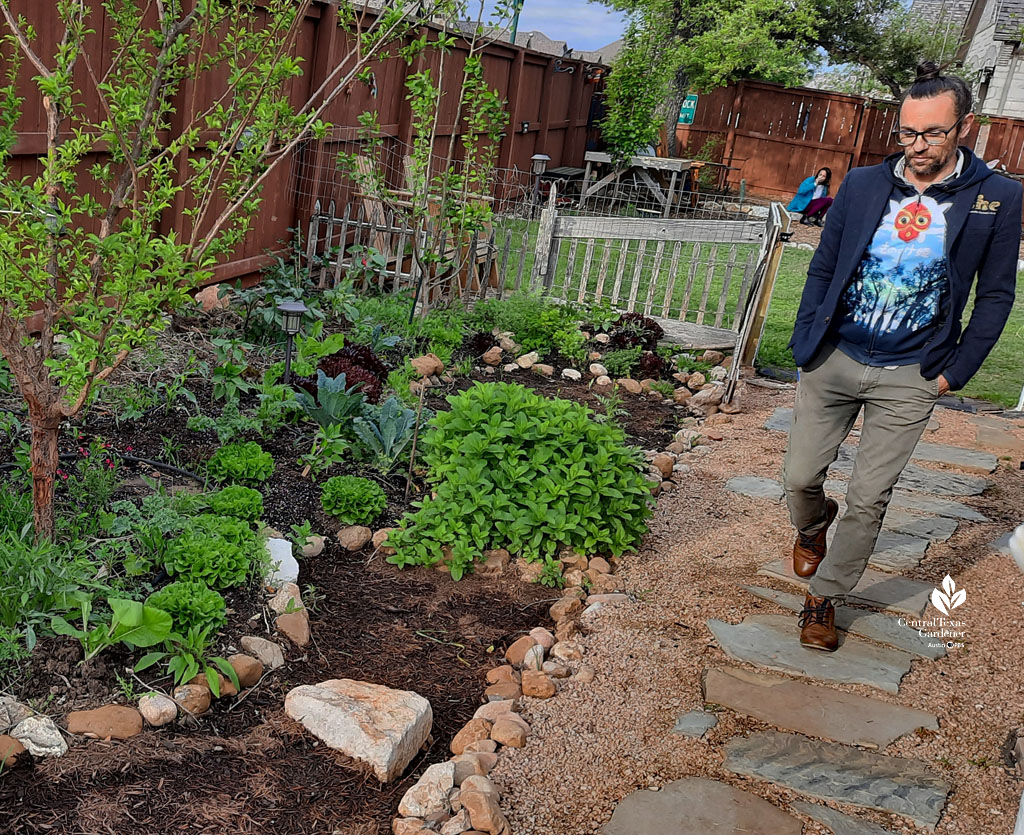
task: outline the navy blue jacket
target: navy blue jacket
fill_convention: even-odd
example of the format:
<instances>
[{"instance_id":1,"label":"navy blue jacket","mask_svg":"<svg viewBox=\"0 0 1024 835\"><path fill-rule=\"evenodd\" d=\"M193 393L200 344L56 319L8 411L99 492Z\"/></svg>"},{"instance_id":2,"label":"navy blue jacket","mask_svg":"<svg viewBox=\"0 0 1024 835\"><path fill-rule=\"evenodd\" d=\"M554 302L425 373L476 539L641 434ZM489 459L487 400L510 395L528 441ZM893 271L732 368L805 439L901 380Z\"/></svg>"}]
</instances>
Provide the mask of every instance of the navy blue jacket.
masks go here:
<instances>
[{"instance_id":1,"label":"navy blue jacket","mask_svg":"<svg viewBox=\"0 0 1024 835\"><path fill-rule=\"evenodd\" d=\"M951 209L946 214L947 229L945 245L950 287L950 312L921 351L921 372L928 380L943 374L953 390L962 388L978 370L1000 336L1013 304L1022 222L1022 188L1019 183L990 171L968 148L960 148L965 155L964 174L955 181L958 186ZM881 164L852 170L845 177L827 217L818 248L811 261L790 345L799 368L811 362L828 336L844 290L855 273L887 207L892 189L893 167L900 153L887 157ZM961 318L977 276L976 302L968 326L961 334Z\"/></svg>"}]
</instances>

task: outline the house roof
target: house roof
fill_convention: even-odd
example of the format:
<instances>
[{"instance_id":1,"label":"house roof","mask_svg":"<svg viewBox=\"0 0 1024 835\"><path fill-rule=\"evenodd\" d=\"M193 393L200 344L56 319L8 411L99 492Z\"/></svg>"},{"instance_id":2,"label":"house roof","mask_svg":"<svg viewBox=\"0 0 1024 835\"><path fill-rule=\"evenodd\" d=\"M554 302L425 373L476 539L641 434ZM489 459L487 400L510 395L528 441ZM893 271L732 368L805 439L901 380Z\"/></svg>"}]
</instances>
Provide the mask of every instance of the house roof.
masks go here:
<instances>
[{"instance_id":1,"label":"house roof","mask_svg":"<svg viewBox=\"0 0 1024 835\"><path fill-rule=\"evenodd\" d=\"M1021 42L1024 38L1022 34L1024 30L1024 0L1000 0L997 7L996 18L995 39L1010 42Z\"/></svg>"}]
</instances>

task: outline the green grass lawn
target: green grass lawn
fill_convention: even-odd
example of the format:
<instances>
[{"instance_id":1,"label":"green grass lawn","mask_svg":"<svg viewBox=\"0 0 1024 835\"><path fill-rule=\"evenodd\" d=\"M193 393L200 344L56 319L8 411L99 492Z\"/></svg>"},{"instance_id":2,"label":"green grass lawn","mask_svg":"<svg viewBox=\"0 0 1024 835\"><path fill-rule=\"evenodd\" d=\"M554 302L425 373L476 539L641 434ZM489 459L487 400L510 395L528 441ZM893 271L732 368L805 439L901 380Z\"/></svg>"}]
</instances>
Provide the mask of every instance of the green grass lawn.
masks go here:
<instances>
[{"instance_id":1,"label":"green grass lawn","mask_svg":"<svg viewBox=\"0 0 1024 835\"><path fill-rule=\"evenodd\" d=\"M1013 310L999 342L978 373L960 393L966 396L985 399L1007 407L1016 405L1024 378L1024 293L1019 289ZM783 256L758 356L758 364L786 368L795 368L792 355L787 347L790 337L812 253L787 247ZM968 320L972 307L969 303L964 318L964 325ZM1024 278L1024 274L1018 274L1018 284Z\"/></svg>"}]
</instances>

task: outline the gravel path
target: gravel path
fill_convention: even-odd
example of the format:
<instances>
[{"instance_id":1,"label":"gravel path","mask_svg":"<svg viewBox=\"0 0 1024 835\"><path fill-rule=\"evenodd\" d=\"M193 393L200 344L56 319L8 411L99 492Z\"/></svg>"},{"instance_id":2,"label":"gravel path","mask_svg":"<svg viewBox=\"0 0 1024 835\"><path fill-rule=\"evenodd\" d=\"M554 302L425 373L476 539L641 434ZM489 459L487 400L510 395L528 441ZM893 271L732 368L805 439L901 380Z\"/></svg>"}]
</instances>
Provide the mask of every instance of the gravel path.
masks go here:
<instances>
[{"instance_id":1,"label":"gravel path","mask_svg":"<svg viewBox=\"0 0 1024 835\"><path fill-rule=\"evenodd\" d=\"M776 406L792 406L792 392L747 387L743 413L721 428L724 438L705 455L692 455L693 475L677 492L663 496L641 551L624 561L621 571L634 602L605 607L585 621L585 661L598 672L593 684L569 681L555 698L545 701L527 699L523 712L535 730L525 749L505 749L491 777L502 791L502 804L516 835L581 835L599 832L620 800L633 791L692 776L710 777L759 795L805 821L804 835L825 835L829 830L789 806L803 797L773 784L735 775L722 768L722 744L736 735L771 727L726 710L702 741L670 734L678 714L702 706L701 677L704 668L729 662L704 623L712 616L735 624L748 614L784 612L781 608L743 592L742 584L754 582L792 592L792 588L756 575L758 566L787 553L793 539L784 505L735 495L722 489L728 477L745 474L779 478L786 436L761 427ZM947 542L933 544L921 566L907 575L937 586L948 572L969 597L957 616L968 622L967 646L937 661L915 662L896 695L857 685L832 685L839 689L925 710L938 715L941 730L907 735L880 753L919 759L955 786L936 831L966 835L1011 835L1022 784L1008 764L1006 744L1011 731L1024 725L1024 578L1009 558L992 552L986 545L1024 519L1024 477L1015 461L1003 460L993 476L994 487L981 496L964 500L993 520L988 523L963 523ZM966 413L942 409L937 415L940 428L925 440L972 447L976 428ZM836 806L902 834L924 833L899 816Z\"/></svg>"}]
</instances>

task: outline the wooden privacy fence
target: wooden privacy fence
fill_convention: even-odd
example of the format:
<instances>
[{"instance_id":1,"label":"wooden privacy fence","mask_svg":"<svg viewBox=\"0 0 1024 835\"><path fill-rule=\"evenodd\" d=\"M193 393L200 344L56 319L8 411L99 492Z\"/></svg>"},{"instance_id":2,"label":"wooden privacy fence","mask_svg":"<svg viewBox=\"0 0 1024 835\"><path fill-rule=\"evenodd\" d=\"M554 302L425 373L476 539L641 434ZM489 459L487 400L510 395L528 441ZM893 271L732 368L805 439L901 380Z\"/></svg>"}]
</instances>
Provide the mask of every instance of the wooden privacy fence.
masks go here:
<instances>
[{"instance_id":1,"label":"wooden privacy fence","mask_svg":"<svg viewBox=\"0 0 1024 835\"><path fill-rule=\"evenodd\" d=\"M744 179L749 192L788 202L803 180L824 166L833 171L833 195L844 175L853 167L876 164L899 149L890 139L898 115L896 105L891 102L807 88L788 88L763 82L743 81L699 95L693 124L677 126L680 155L709 157L730 167L728 182L733 189ZM985 117L974 126L963 143L987 160L998 159L1012 175L1024 175L1024 121L1000 117Z\"/></svg>"}]
</instances>

